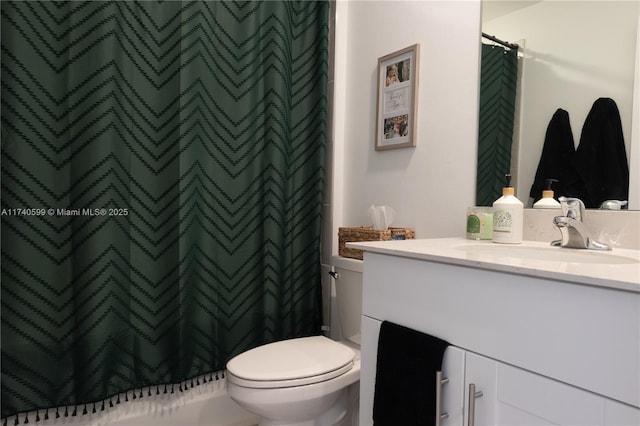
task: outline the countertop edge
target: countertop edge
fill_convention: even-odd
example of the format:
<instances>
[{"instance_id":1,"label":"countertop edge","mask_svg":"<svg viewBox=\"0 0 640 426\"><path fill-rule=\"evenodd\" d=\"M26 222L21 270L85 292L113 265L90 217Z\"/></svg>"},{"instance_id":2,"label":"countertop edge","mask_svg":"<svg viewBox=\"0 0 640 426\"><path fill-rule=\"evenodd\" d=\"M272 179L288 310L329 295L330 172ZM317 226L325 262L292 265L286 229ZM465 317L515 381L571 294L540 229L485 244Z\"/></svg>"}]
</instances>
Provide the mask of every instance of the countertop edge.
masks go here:
<instances>
[{"instance_id":1,"label":"countertop edge","mask_svg":"<svg viewBox=\"0 0 640 426\"><path fill-rule=\"evenodd\" d=\"M531 260L528 265L517 264L513 259L505 258L498 259L494 257L468 259L463 251L454 251L457 245L478 243L482 245L493 244L489 242L479 242L462 238L434 238L436 239L405 240L411 244L401 244L405 241L346 242L348 247L370 252L449 264L528 276L562 281L572 283L640 293L640 263L628 266L628 268L637 268L637 281L631 280L624 280L614 277L595 276L591 273L589 265L582 265L579 272L568 272L558 270L558 265L576 265L571 262L554 262L555 268L543 261ZM621 255L640 259L640 255L637 250L617 249L613 252ZM533 241L523 243L535 247L544 247L549 245ZM416 245L421 246L417 250Z\"/></svg>"}]
</instances>

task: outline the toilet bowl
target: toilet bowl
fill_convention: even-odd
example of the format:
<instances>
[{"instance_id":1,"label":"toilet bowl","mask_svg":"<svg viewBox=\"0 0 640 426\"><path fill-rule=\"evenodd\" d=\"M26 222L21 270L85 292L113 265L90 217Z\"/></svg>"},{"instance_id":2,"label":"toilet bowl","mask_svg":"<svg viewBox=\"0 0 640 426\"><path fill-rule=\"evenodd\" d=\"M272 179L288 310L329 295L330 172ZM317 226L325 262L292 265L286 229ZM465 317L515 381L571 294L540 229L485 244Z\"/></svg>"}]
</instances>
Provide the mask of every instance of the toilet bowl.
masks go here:
<instances>
[{"instance_id":1,"label":"toilet bowl","mask_svg":"<svg viewBox=\"0 0 640 426\"><path fill-rule=\"evenodd\" d=\"M248 410L261 416L260 426L303 426L320 425L324 426L340 424L347 412L346 397L348 387L359 380L360 368L359 350L344 342L337 342L322 336L314 336L272 343L248 351L232 359L227 365L227 392L230 397Z\"/></svg>"},{"instance_id":2,"label":"toilet bowl","mask_svg":"<svg viewBox=\"0 0 640 426\"><path fill-rule=\"evenodd\" d=\"M338 260L342 267L336 267L336 296L341 329L344 340L333 340L323 336L313 336L280 341L264 345L239 354L227 363L227 391L229 396L246 409L262 417L259 426L345 426L353 424L350 414L354 412L353 401L349 401L349 392L353 393L360 377L360 327L362 280L362 262L350 259Z\"/></svg>"}]
</instances>

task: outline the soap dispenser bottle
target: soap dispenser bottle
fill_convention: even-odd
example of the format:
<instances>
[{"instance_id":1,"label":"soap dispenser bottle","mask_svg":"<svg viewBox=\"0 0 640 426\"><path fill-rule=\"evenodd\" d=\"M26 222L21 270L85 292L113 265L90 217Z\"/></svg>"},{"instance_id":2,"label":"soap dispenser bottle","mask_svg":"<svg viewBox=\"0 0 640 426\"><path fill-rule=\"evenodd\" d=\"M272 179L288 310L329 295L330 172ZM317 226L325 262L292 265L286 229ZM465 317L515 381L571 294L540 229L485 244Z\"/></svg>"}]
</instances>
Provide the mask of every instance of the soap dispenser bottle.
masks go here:
<instances>
[{"instance_id":1,"label":"soap dispenser bottle","mask_svg":"<svg viewBox=\"0 0 640 426\"><path fill-rule=\"evenodd\" d=\"M561 207L560 203L554 199L554 193L551 187L553 183L558 181L555 179L545 179L545 185L546 189L542 193L542 198L535 203L534 202L533 208L558 209L562 208Z\"/></svg>"},{"instance_id":2,"label":"soap dispenser bottle","mask_svg":"<svg viewBox=\"0 0 640 426\"><path fill-rule=\"evenodd\" d=\"M493 235L492 239L495 243L518 244L522 242L523 234L523 203L515 197L515 191L511 184L511 174L505 174L505 186L503 189L503 195L493 203Z\"/></svg>"}]
</instances>

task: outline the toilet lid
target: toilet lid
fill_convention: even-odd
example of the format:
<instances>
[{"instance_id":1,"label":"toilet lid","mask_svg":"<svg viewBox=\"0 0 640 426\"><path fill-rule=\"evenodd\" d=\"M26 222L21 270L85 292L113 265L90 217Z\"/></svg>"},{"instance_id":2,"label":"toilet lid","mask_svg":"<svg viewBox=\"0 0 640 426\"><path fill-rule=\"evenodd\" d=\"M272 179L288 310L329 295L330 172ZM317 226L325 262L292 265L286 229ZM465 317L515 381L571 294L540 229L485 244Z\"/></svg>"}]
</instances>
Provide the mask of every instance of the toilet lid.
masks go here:
<instances>
[{"instance_id":1,"label":"toilet lid","mask_svg":"<svg viewBox=\"0 0 640 426\"><path fill-rule=\"evenodd\" d=\"M317 381L308 379L318 376L322 380L328 380L349 370L353 363L355 353L348 347L322 336L309 337L285 340L264 345L250 350L235 357L228 362L227 369L230 373L238 378L258 382L279 382L303 379L305 383L312 383Z\"/></svg>"}]
</instances>

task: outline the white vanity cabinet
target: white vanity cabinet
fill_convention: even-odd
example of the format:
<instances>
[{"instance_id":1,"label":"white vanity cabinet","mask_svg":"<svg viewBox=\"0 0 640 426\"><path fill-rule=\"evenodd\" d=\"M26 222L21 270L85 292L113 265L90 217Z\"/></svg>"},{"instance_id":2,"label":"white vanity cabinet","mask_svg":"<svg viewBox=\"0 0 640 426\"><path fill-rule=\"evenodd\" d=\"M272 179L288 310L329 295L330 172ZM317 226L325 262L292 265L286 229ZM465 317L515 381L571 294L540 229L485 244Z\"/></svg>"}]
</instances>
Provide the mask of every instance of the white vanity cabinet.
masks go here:
<instances>
[{"instance_id":1,"label":"white vanity cabinet","mask_svg":"<svg viewBox=\"0 0 640 426\"><path fill-rule=\"evenodd\" d=\"M378 333L381 321L388 320L443 339L454 345L445 352L443 370L450 383L443 386L442 409L450 415L441 421L442 426L469 424L469 385L474 384L483 395L475 400L475 425L640 425L640 291L593 285L491 269L484 265L453 263L420 253L417 257L386 249L366 251L364 261L360 421L362 425L371 425ZM359 243L355 248L366 248L368 243Z\"/></svg>"}]
</instances>

